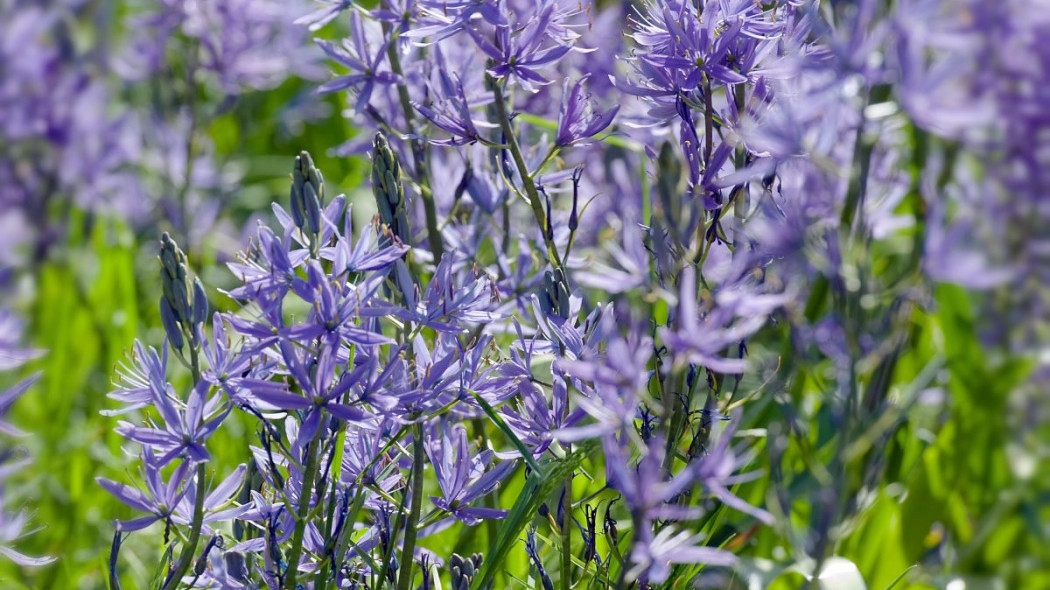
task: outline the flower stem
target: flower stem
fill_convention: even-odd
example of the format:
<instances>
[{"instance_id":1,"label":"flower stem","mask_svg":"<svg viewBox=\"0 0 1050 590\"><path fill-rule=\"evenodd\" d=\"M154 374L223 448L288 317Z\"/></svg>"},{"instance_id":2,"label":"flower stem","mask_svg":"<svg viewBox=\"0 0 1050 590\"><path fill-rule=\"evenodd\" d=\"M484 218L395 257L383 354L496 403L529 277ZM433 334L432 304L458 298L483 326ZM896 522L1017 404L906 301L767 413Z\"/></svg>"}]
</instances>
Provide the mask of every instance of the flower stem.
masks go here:
<instances>
[{"instance_id":1,"label":"flower stem","mask_svg":"<svg viewBox=\"0 0 1050 590\"><path fill-rule=\"evenodd\" d=\"M193 519L190 529L190 536L181 554L176 568L170 573L164 586L164 590L173 590L178 587L179 583L188 570L193 560L196 548L199 542L203 520L203 509L205 494L203 489L206 476L205 463L199 463L196 472L197 491L194 506Z\"/></svg>"},{"instance_id":2,"label":"flower stem","mask_svg":"<svg viewBox=\"0 0 1050 590\"><path fill-rule=\"evenodd\" d=\"M547 221L541 200L512 128L503 93L497 81L488 75L487 80L493 92L495 99L495 107L500 126L520 177L534 215L543 234L550 262L554 269L563 269L564 266L553 241L546 232Z\"/></svg>"},{"instance_id":3,"label":"flower stem","mask_svg":"<svg viewBox=\"0 0 1050 590\"><path fill-rule=\"evenodd\" d=\"M410 139L412 150L417 181L419 185L421 198L423 203L429 244L434 257L435 267L440 261L444 250L440 232L438 228L436 209L427 171L424 141L420 139ZM391 36L387 45L387 54L392 72L398 76L400 80L404 80L403 72L397 50L396 38L391 34L391 28L389 24L384 23L384 32ZM412 133L412 125L414 117L409 93L407 87L402 81L396 85L408 132Z\"/></svg>"},{"instance_id":4,"label":"flower stem","mask_svg":"<svg viewBox=\"0 0 1050 590\"><path fill-rule=\"evenodd\" d=\"M190 535L185 544L176 567L170 572L163 586L163 590L175 590L188 570L194 559L196 548L199 542L203 525L206 475L206 464L202 462L197 465L196 474L196 491L192 521L190 527ZM201 378L197 348L190 346L191 369L194 383L198 383Z\"/></svg>"},{"instance_id":5,"label":"flower stem","mask_svg":"<svg viewBox=\"0 0 1050 590\"><path fill-rule=\"evenodd\" d=\"M302 548L310 502L312 496L314 481L317 469L317 444L323 429L319 428L307 448L307 461L304 472L291 547L287 556L288 570L283 586L287 590L295 590L298 571L298 563L302 554Z\"/></svg>"},{"instance_id":6,"label":"flower stem","mask_svg":"<svg viewBox=\"0 0 1050 590\"><path fill-rule=\"evenodd\" d=\"M422 501L423 468L426 460L423 443L423 433L422 422L416 424L413 430L413 469L411 477L411 501L410 510L406 524L401 559L401 565L398 580L397 590L409 590L413 576L413 557L416 543L417 531Z\"/></svg>"},{"instance_id":7,"label":"flower stem","mask_svg":"<svg viewBox=\"0 0 1050 590\"><path fill-rule=\"evenodd\" d=\"M562 590L570 590L571 586L571 569L572 565L571 554L572 501L572 482L573 476L571 470L566 476L564 485L563 514L561 526L562 560L561 567L562 571L560 585Z\"/></svg>"}]
</instances>

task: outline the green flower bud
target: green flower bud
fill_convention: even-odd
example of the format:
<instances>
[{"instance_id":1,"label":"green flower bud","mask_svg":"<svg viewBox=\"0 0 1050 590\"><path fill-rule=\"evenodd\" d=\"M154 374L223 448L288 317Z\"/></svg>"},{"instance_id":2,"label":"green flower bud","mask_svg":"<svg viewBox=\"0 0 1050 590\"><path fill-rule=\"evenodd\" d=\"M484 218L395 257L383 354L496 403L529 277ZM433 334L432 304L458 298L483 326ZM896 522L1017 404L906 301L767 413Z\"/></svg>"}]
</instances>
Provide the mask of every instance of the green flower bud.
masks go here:
<instances>
[{"instance_id":1,"label":"green flower bud","mask_svg":"<svg viewBox=\"0 0 1050 590\"><path fill-rule=\"evenodd\" d=\"M409 231L407 215L405 208L403 187L400 174L400 164L384 136L379 132L374 139L371 177L373 192L382 221L403 241L407 242Z\"/></svg>"},{"instance_id":2,"label":"green flower bud","mask_svg":"<svg viewBox=\"0 0 1050 590\"><path fill-rule=\"evenodd\" d=\"M302 150L295 160L292 173L292 182L290 190L290 197L293 221L300 230L316 234L320 232L321 211L323 206L324 194L323 177L320 172L314 165L312 158L308 152Z\"/></svg>"},{"instance_id":3,"label":"green flower bud","mask_svg":"<svg viewBox=\"0 0 1050 590\"><path fill-rule=\"evenodd\" d=\"M161 238L161 247L160 251L162 296L159 303L162 322L170 344L179 353L186 344L185 337L189 334L191 347L195 348L199 346L198 327L206 319L208 312L208 305L203 286L198 278L191 281L185 254L181 251L176 242L165 232Z\"/></svg>"}]
</instances>

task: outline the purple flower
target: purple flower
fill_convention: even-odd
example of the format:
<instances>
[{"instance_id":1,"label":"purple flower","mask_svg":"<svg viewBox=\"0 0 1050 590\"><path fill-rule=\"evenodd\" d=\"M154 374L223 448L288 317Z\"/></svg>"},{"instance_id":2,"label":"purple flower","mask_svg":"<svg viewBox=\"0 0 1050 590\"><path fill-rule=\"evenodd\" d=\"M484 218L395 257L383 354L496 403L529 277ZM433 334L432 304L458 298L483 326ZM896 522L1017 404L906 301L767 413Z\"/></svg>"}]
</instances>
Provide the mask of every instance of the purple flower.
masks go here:
<instances>
[{"instance_id":1,"label":"purple flower","mask_svg":"<svg viewBox=\"0 0 1050 590\"><path fill-rule=\"evenodd\" d=\"M179 465L165 482L161 473L161 465L152 459L150 450L144 447L145 479L146 489L142 490L104 478L96 478L97 483L123 503L140 512L145 512L150 515L118 522L119 530L128 532L142 529L158 521L186 526L191 522L197 492L197 482L188 480L190 463L184 462ZM242 463L204 498L204 524L215 523L233 519L247 512L249 506L223 508L231 504L231 498L241 487L245 472L245 467Z\"/></svg>"},{"instance_id":2,"label":"purple flower","mask_svg":"<svg viewBox=\"0 0 1050 590\"><path fill-rule=\"evenodd\" d=\"M368 105L375 84L391 85L399 82L399 77L391 71L380 71L380 66L386 56L386 47L389 42L386 38L372 56L369 50L364 27L359 12L351 10L351 36L343 41L341 48L328 41L317 39L317 44L330 58L353 71L354 73L339 77L320 86L317 91L322 93L353 89L357 92L357 99L355 103L355 111L360 112Z\"/></svg>"},{"instance_id":3,"label":"purple flower","mask_svg":"<svg viewBox=\"0 0 1050 590\"><path fill-rule=\"evenodd\" d=\"M697 478L696 472L687 468L674 475L666 474L663 466L665 455L666 441L660 436L654 436L647 445L640 445L642 454L636 465L631 465L631 431L619 437L608 435L602 438L607 474L607 485L617 490L632 513L647 525L658 520L673 520L678 521L696 518L703 514L700 507L680 504L676 501L680 495L689 491ZM640 529L649 529L648 525Z\"/></svg>"},{"instance_id":4,"label":"purple flower","mask_svg":"<svg viewBox=\"0 0 1050 590\"><path fill-rule=\"evenodd\" d=\"M469 101L461 77L457 74L449 74L445 67L439 67L437 72L438 84L430 86L429 103L425 104L413 101L413 107L434 125L453 136L449 139L443 140L428 139L432 144L450 146L473 143L484 140L477 127L496 127L486 122L475 122L469 110L474 106L488 102L489 98L479 101ZM438 64L443 63L440 52L436 49Z\"/></svg>"},{"instance_id":5,"label":"purple flower","mask_svg":"<svg viewBox=\"0 0 1050 590\"><path fill-rule=\"evenodd\" d=\"M568 79L564 82L563 100L559 113L556 140L556 146L565 147L596 135L610 125L619 109L618 105L603 113L594 112L588 95L583 95L583 83L589 76L585 76L575 83L570 92Z\"/></svg>"},{"instance_id":6,"label":"purple flower","mask_svg":"<svg viewBox=\"0 0 1050 590\"><path fill-rule=\"evenodd\" d=\"M335 351L330 343L322 345L314 362L305 357L291 341L281 340L279 344L280 353L288 371L302 390L303 396L280 388L268 387L251 389L244 398L264 410L277 409L288 411L300 411L305 413L298 435L298 441L310 441L322 423L322 409L339 418L360 424L370 415L363 409L338 401L348 394L352 387L360 383L369 367L366 363L351 371L337 376L335 366Z\"/></svg>"},{"instance_id":7,"label":"purple flower","mask_svg":"<svg viewBox=\"0 0 1050 590\"><path fill-rule=\"evenodd\" d=\"M29 517L27 513L23 511L13 514L8 512L5 508L2 495L0 495L0 554L9 559L16 564L25 567L37 567L49 564L55 561L55 557L33 557L11 548L12 544L24 536Z\"/></svg>"},{"instance_id":8,"label":"purple flower","mask_svg":"<svg viewBox=\"0 0 1050 590\"><path fill-rule=\"evenodd\" d=\"M27 512L10 513L5 508L5 481L9 475L17 472L30 463L30 458L0 439L0 553L20 566L33 567L49 564L55 559L48 557L32 557L15 550L11 545L25 534L25 528L29 518ZM19 345L22 334L22 324L8 309L0 308L0 370L13 369L40 355L40 351L24 348ZM0 433L9 436L23 436L22 432L7 420L7 415L15 402L37 381L38 375L33 375L0 392ZM9 278L9 270L0 268L0 286Z\"/></svg>"},{"instance_id":9,"label":"purple flower","mask_svg":"<svg viewBox=\"0 0 1050 590\"><path fill-rule=\"evenodd\" d=\"M467 324L489 323L499 317L490 310L493 299L494 286L484 276L466 276L461 279L453 275L453 257L447 256L442 259L415 310L409 310L406 317L440 332L456 333L465 329Z\"/></svg>"},{"instance_id":10,"label":"purple flower","mask_svg":"<svg viewBox=\"0 0 1050 590\"><path fill-rule=\"evenodd\" d=\"M316 0L314 1L323 5L323 6L295 20L293 24L300 25L307 25L310 31L315 31L323 27L336 18L342 12L352 7L354 3L353 0Z\"/></svg>"},{"instance_id":11,"label":"purple flower","mask_svg":"<svg viewBox=\"0 0 1050 590\"><path fill-rule=\"evenodd\" d=\"M702 313L697 309L696 280L692 267L688 267L680 274L680 292L674 329L666 327L660 328L660 337L679 361L700 365L723 374L738 374L743 372L748 364L743 358L735 359L725 357L724 352L728 349L737 346L764 325L769 314L783 304L786 296L778 295L765 295L747 292L746 286L727 289L716 298L716 302L720 299L723 305L716 305L713 310Z\"/></svg>"},{"instance_id":12,"label":"purple flower","mask_svg":"<svg viewBox=\"0 0 1050 590\"><path fill-rule=\"evenodd\" d=\"M468 505L491 492L496 486L514 467L514 461L505 461L494 467L488 468L494 453L487 449L472 457L468 445L466 432L463 426L458 425L442 428L440 442L431 436L426 443L426 451L435 472L442 497L431 497L433 504L467 525L475 525L486 519L499 519L506 515L508 511Z\"/></svg>"},{"instance_id":13,"label":"purple flower","mask_svg":"<svg viewBox=\"0 0 1050 590\"><path fill-rule=\"evenodd\" d=\"M634 543L630 556L630 562L634 565L627 575L633 579L643 579L653 583L660 584L666 581L674 564L697 564L729 567L735 565L739 560L731 553L722 549L702 545L705 536L698 534L691 534L686 531L677 531L668 525L654 535L647 534L645 539Z\"/></svg>"},{"instance_id":14,"label":"purple flower","mask_svg":"<svg viewBox=\"0 0 1050 590\"><path fill-rule=\"evenodd\" d=\"M564 379L555 377L550 400L536 383L529 381L519 381L517 390L519 395L512 408L508 403L501 412L505 421L523 443L537 456L548 449L559 431L573 426L586 416L583 408L570 406L566 383Z\"/></svg>"},{"instance_id":15,"label":"purple flower","mask_svg":"<svg viewBox=\"0 0 1050 590\"><path fill-rule=\"evenodd\" d=\"M204 445L205 440L212 435L233 407L228 404L222 404L221 395L207 397L211 385L205 381L201 381L193 389L183 407L166 394L153 397L153 403L164 423L145 427L139 427L127 422L121 422L117 432L128 439L149 447L159 453L158 466L162 467L178 457L185 456L192 462L210 461L210 455Z\"/></svg>"},{"instance_id":16,"label":"purple flower","mask_svg":"<svg viewBox=\"0 0 1050 590\"><path fill-rule=\"evenodd\" d=\"M171 387L167 380L168 346L163 346L160 355L153 346L148 347L136 339L129 364L122 362L117 369L119 388L106 396L128 405L118 410L102 410L103 415L117 415L145 407L157 398L167 396Z\"/></svg>"},{"instance_id":17,"label":"purple flower","mask_svg":"<svg viewBox=\"0 0 1050 590\"><path fill-rule=\"evenodd\" d=\"M401 424L395 419L384 419L370 428L357 428L348 430L344 442L340 480L343 485L367 486L374 485L385 491L393 490L399 482L398 473L390 473L388 468L393 459L392 453L380 454L389 439L398 433Z\"/></svg>"},{"instance_id":18,"label":"purple flower","mask_svg":"<svg viewBox=\"0 0 1050 590\"><path fill-rule=\"evenodd\" d=\"M391 310L391 306L370 307L372 297L385 278L383 273L374 274L357 285L350 285L334 280L327 275L317 261L307 263L307 281L301 285L297 293L313 306L308 321L281 330L282 337L299 342L308 342L314 339L321 339L331 345L341 338L358 345L371 346L392 343L391 339L377 332L363 328L355 324L355 320L384 315Z\"/></svg>"},{"instance_id":19,"label":"purple flower","mask_svg":"<svg viewBox=\"0 0 1050 590\"><path fill-rule=\"evenodd\" d=\"M496 26L493 41L489 41L479 29L472 27L469 31L477 46L493 60L493 66L487 71L496 78L515 78L526 91L535 91L535 86L549 84L549 80L538 73L539 68L555 63L573 49L572 43L550 38L548 29L557 17L553 1L541 4L536 14L520 32L513 34L510 26Z\"/></svg>"},{"instance_id":20,"label":"purple flower","mask_svg":"<svg viewBox=\"0 0 1050 590\"><path fill-rule=\"evenodd\" d=\"M342 235L337 234L336 245L323 248L320 253L321 257L332 262L336 270L356 273L385 270L403 257L409 248L393 235L383 236L386 240L384 246L380 247L381 239L376 230L376 224L369 223L363 227L355 244L352 238L351 213L348 209L345 215L345 226Z\"/></svg>"},{"instance_id":21,"label":"purple flower","mask_svg":"<svg viewBox=\"0 0 1050 590\"><path fill-rule=\"evenodd\" d=\"M730 492L730 488L738 484L755 480L762 474L758 472L744 473L735 472L750 460L747 456L740 456L730 445L735 429L735 422L720 433L717 444L685 469L690 471L700 485L702 490L727 506L751 516L768 525L773 524L773 517L769 512L749 504Z\"/></svg>"},{"instance_id":22,"label":"purple flower","mask_svg":"<svg viewBox=\"0 0 1050 590\"><path fill-rule=\"evenodd\" d=\"M418 4L421 17L418 26L408 32L407 37L415 39L429 37L432 43L440 41L467 29L476 15L489 24L495 26L506 26L508 22L505 12L505 2L501 0L494 1L488 0L420 0Z\"/></svg>"}]
</instances>

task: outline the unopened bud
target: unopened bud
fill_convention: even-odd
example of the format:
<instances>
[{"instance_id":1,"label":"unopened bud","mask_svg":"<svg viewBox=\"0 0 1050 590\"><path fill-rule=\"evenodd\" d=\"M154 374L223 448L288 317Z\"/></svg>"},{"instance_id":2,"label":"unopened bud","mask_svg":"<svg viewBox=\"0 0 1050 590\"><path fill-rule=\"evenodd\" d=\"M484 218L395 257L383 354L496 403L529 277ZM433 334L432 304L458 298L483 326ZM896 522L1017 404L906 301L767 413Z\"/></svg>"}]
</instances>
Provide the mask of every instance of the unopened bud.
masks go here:
<instances>
[{"instance_id":1,"label":"unopened bud","mask_svg":"<svg viewBox=\"0 0 1050 590\"><path fill-rule=\"evenodd\" d=\"M309 153L302 150L294 161L290 194L293 221L300 230L315 234L320 232L321 227L321 213L324 197L323 177L320 172L315 166Z\"/></svg>"},{"instance_id":2,"label":"unopened bud","mask_svg":"<svg viewBox=\"0 0 1050 590\"><path fill-rule=\"evenodd\" d=\"M377 133L374 139L371 177L373 192L382 221L403 241L407 243L409 236L408 222L404 199L404 191L401 182L400 165L396 155L382 133Z\"/></svg>"},{"instance_id":3,"label":"unopened bud","mask_svg":"<svg viewBox=\"0 0 1050 590\"><path fill-rule=\"evenodd\" d=\"M184 343L182 331L167 300L163 298L160 301L160 312L163 325L170 344L176 351L180 351L183 347Z\"/></svg>"},{"instance_id":4,"label":"unopened bud","mask_svg":"<svg viewBox=\"0 0 1050 590\"><path fill-rule=\"evenodd\" d=\"M573 185L573 195L572 206L568 223L569 231L575 231L578 227L578 211L579 189L580 181L582 177L583 167L581 166L574 169L572 177Z\"/></svg>"},{"instance_id":5,"label":"unopened bud","mask_svg":"<svg viewBox=\"0 0 1050 590\"><path fill-rule=\"evenodd\" d=\"M160 301L160 314L170 345L179 353L185 344L185 335L189 333L191 346L195 348L199 345L198 326L204 322L208 314L208 305L203 286L197 278L191 282L185 255L168 233L164 233L161 238L161 247L160 251L162 294Z\"/></svg>"},{"instance_id":6,"label":"unopened bud","mask_svg":"<svg viewBox=\"0 0 1050 590\"><path fill-rule=\"evenodd\" d=\"M545 238L548 240L553 240L553 219L551 201L549 195L542 186L538 189L543 195L545 200L546 216Z\"/></svg>"},{"instance_id":7,"label":"unopened bud","mask_svg":"<svg viewBox=\"0 0 1050 590\"><path fill-rule=\"evenodd\" d=\"M199 324L204 322L207 318L209 310L207 297L202 284L198 277L194 281L193 291L194 292L192 306L193 315L192 320L194 324Z\"/></svg>"},{"instance_id":8,"label":"unopened bud","mask_svg":"<svg viewBox=\"0 0 1050 590\"><path fill-rule=\"evenodd\" d=\"M560 268L553 271L546 271L544 278L544 292L541 298L541 308L550 313L564 319L568 318L570 311L570 294L568 286L568 282L564 273Z\"/></svg>"}]
</instances>

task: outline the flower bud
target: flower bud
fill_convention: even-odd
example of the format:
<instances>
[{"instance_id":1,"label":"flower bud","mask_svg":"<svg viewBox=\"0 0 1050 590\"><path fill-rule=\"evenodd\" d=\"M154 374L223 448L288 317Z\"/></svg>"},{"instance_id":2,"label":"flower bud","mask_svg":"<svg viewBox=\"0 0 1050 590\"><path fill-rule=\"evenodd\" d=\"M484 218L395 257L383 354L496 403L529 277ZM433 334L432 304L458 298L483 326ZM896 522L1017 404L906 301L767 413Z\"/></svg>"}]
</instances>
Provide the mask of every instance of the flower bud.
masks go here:
<instances>
[{"instance_id":1,"label":"flower bud","mask_svg":"<svg viewBox=\"0 0 1050 590\"><path fill-rule=\"evenodd\" d=\"M300 230L315 234L319 233L321 228L321 214L324 197L323 177L320 172L315 166L309 153L303 150L295 159L293 168L290 195L293 221Z\"/></svg>"},{"instance_id":2,"label":"flower bud","mask_svg":"<svg viewBox=\"0 0 1050 590\"><path fill-rule=\"evenodd\" d=\"M657 161L656 188L664 216L672 219L680 215L681 208L680 204L679 183L681 175L681 164L675 156L674 150L670 142L664 142L660 149Z\"/></svg>"},{"instance_id":3,"label":"flower bud","mask_svg":"<svg viewBox=\"0 0 1050 590\"><path fill-rule=\"evenodd\" d=\"M185 255L168 233L163 233L161 239L161 247L160 251L162 295L160 302L161 317L169 342L175 351L180 352L186 342L186 335L189 335L190 344L194 349L199 346L199 327L206 319L209 311L207 299L202 283L196 278L191 282Z\"/></svg>"},{"instance_id":4,"label":"flower bud","mask_svg":"<svg viewBox=\"0 0 1050 590\"><path fill-rule=\"evenodd\" d=\"M232 579L238 581L244 581L248 579L248 574L244 554L236 551L226 551L223 555L227 575Z\"/></svg>"},{"instance_id":5,"label":"flower bud","mask_svg":"<svg viewBox=\"0 0 1050 590\"><path fill-rule=\"evenodd\" d=\"M570 312L570 294L566 277L564 273L560 268L553 271L546 271L544 278L544 292L540 298L541 307L544 311L567 320Z\"/></svg>"},{"instance_id":6,"label":"flower bud","mask_svg":"<svg viewBox=\"0 0 1050 590\"><path fill-rule=\"evenodd\" d=\"M403 186L401 182L400 165L396 155L390 147L385 137L380 133L376 133L373 146L371 179L374 197L382 220L403 242L408 243L409 233L407 214L405 206Z\"/></svg>"},{"instance_id":7,"label":"flower bud","mask_svg":"<svg viewBox=\"0 0 1050 590\"><path fill-rule=\"evenodd\" d=\"M297 181L293 172L293 180L290 186L290 207L293 220L296 227L303 228L305 225L305 213L302 194L302 183Z\"/></svg>"},{"instance_id":8,"label":"flower bud","mask_svg":"<svg viewBox=\"0 0 1050 590\"><path fill-rule=\"evenodd\" d=\"M573 186L573 194L572 207L568 223L569 231L575 231L578 227L578 212L579 186L583 171L583 166L579 166L574 169L572 176Z\"/></svg>"},{"instance_id":9,"label":"flower bud","mask_svg":"<svg viewBox=\"0 0 1050 590\"><path fill-rule=\"evenodd\" d=\"M603 526L603 531L609 544L613 546L618 546L619 538L617 526L616 522L611 513L612 503L610 503L605 512Z\"/></svg>"},{"instance_id":10,"label":"flower bud","mask_svg":"<svg viewBox=\"0 0 1050 590\"><path fill-rule=\"evenodd\" d=\"M166 298L161 298L160 303L160 312L163 325L170 344L177 351L181 351L184 345L183 334L169 303Z\"/></svg>"},{"instance_id":11,"label":"flower bud","mask_svg":"<svg viewBox=\"0 0 1050 590\"><path fill-rule=\"evenodd\" d=\"M194 291L192 306L193 311L192 320L195 325L206 321L209 310L207 297L202 284L198 278L195 278L193 287Z\"/></svg>"},{"instance_id":12,"label":"flower bud","mask_svg":"<svg viewBox=\"0 0 1050 590\"><path fill-rule=\"evenodd\" d=\"M539 192L543 194L545 200L546 216L546 224L544 229L545 235L545 239L549 240L553 240L554 233L553 232L553 217L550 197L543 187L539 187Z\"/></svg>"}]
</instances>

